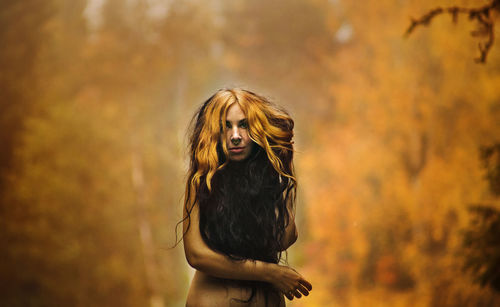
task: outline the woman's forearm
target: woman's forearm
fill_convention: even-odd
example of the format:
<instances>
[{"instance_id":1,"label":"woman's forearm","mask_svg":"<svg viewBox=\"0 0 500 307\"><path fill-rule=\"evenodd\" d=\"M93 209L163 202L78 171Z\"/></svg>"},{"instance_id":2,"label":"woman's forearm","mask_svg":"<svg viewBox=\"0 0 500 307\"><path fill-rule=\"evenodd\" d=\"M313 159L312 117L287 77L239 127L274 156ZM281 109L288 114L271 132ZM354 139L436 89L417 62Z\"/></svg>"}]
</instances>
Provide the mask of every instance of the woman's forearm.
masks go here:
<instances>
[{"instance_id":1,"label":"woman's forearm","mask_svg":"<svg viewBox=\"0 0 500 307\"><path fill-rule=\"evenodd\" d=\"M191 211L189 220L184 220L184 237L183 239L186 258L189 264L194 268L215 277L231 279L246 280L269 281L274 277L270 276L278 270L278 265L261 261L250 260L234 260L221 253L215 251L209 248L203 240L200 233L199 224L199 214L198 207L196 204Z\"/></svg>"},{"instance_id":2,"label":"woman's forearm","mask_svg":"<svg viewBox=\"0 0 500 307\"><path fill-rule=\"evenodd\" d=\"M290 267L276 264L253 260L245 260L239 261L231 259L225 255L210 249L202 239L199 228L199 214L197 206L194 206L190 214L190 218L184 220L184 235L183 239L186 258L189 264L194 268L200 271L215 277L240 280L252 280L268 282L290 299L302 297L300 293L307 296L312 287L302 276Z\"/></svg>"},{"instance_id":3,"label":"woman's forearm","mask_svg":"<svg viewBox=\"0 0 500 307\"><path fill-rule=\"evenodd\" d=\"M262 281L270 283L278 290L291 300L295 297L299 298L303 295L308 295L312 288L311 284L293 269L287 266L282 266L277 264L251 260L236 261L209 249L200 253L198 249L198 254L191 251L185 253L190 265L194 268L200 271L215 277L240 280L253 280Z\"/></svg>"},{"instance_id":4,"label":"woman's forearm","mask_svg":"<svg viewBox=\"0 0 500 307\"><path fill-rule=\"evenodd\" d=\"M215 252L207 247L205 248L198 248L196 251L186 252L186 257L189 263L193 268L215 277L230 279L245 280L254 280L270 282L272 279L273 272L278 268L278 264L269 263L261 261L251 260L234 260L222 254Z\"/></svg>"}]
</instances>

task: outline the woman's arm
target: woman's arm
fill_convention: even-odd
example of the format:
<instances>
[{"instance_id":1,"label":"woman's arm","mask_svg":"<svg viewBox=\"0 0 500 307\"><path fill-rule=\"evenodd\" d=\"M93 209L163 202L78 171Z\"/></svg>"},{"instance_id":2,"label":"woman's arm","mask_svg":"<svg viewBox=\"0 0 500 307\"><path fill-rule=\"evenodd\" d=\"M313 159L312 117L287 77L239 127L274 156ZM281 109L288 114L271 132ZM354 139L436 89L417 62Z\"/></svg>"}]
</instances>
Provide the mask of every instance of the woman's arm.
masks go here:
<instances>
[{"instance_id":1,"label":"woman's arm","mask_svg":"<svg viewBox=\"0 0 500 307\"><path fill-rule=\"evenodd\" d=\"M291 268L267 262L250 260L235 261L220 253L214 251L208 247L201 237L199 226L199 209L197 205L194 205L190 214L190 218L184 220L183 225L185 234L183 239L186 258L189 264L194 268L215 277L240 280L254 280L268 282L272 284L282 292L290 299L301 297L301 293L307 296L312 287L310 283L304 279L301 275Z\"/></svg>"},{"instance_id":2,"label":"woman's arm","mask_svg":"<svg viewBox=\"0 0 500 307\"><path fill-rule=\"evenodd\" d=\"M288 224L285 229L285 233L281 243L282 243L282 251L283 251L287 249L296 242L296 241L298 237L298 233L297 228L295 222L295 214L292 207L291 202L290 201L287 205L288 215L289 219L288 220Z\"/></svg>"},{"instance_id":3,"label":"woman's arm","mask_svg":"<svg viewBox=\"0 0 500 307\"><path fill-rule=\"evenodd\" d=\"M248 260L242 261L234 261L222 254L214 251L208 247L201 237L199 226L199 210L198 205L194 205L190 214L190 219L185 219L183 223L185 235L183 239L185 255L188 262L192 267L215 277L231 279L246 280L254 280L267 281L269 272L269 263Z\"/></svg>"}]
</instances>

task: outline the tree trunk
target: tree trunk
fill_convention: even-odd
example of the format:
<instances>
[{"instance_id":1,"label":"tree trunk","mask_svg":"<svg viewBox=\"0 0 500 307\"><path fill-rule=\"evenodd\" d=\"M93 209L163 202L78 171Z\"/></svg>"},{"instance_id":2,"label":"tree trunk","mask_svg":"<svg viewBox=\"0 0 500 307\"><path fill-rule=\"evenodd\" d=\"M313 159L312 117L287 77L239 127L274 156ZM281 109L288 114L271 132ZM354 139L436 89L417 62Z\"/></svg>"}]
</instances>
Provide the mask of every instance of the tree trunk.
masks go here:
<instances>
[{"instance_id":1,"label":"tree trunk","mask_svg":"<svg viewBox=\"0 0 500 307\"><path fill-rule=\"evenodd\" d=\"M150 307L163 307L165 306L163 298L161 294L161 287L158 274L158 263L156 262L153 238L150 223L147 214L145 192L145 183L143 173L142 156L134 149L132 153L131 170L132 183L136 197L138 223L138 227L142 248L147 281L150 294Z\"/></svg>"}]
</instances>

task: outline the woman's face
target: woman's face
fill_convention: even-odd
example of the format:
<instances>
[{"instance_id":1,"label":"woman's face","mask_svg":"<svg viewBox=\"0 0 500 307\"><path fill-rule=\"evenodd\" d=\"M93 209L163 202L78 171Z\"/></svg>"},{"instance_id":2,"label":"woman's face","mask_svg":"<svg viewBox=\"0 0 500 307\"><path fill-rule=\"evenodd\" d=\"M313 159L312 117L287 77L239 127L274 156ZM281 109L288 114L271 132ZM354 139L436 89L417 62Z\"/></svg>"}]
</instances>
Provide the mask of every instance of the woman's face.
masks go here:
<instances>
[{"instance_id":1,"label":"woman's face","mask_svg":"<svg viewBox=\"0 0 500 307\"><path fill-rule=\"evenodd\" d=\"M226 143L229 154L229 160L234 161L241 161L249 157L250 154L254 145L253 141L250 138L248 132L248 123L245 115L238 104L234 103L229 108L226 115L226 119L225 123L226 127L226 135L221 137L223 137Z\"/></svg>"}]
</instances>

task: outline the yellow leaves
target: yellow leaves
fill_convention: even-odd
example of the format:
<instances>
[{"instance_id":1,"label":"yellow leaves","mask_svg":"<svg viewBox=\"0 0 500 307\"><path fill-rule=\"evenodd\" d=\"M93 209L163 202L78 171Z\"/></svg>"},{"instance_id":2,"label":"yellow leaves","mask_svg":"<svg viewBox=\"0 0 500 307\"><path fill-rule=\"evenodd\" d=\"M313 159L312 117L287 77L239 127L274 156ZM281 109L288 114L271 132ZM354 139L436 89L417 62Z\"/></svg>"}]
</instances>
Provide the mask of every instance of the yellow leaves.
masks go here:
<instances>
[{"instance_id":1,"label":"yellow leaves","mask_svg":"<svg viewBox=\"0 0 500 307\"><path fill-rule=\"evenodd\" d=\"M431 26L417 29L409 39L402 36L412 17L417 17L436 6L476 5L476 1L346 1L294 0L267 4L257 1L224 2L220 9L202 1L173 4L165 19L137 27L133 21L144 20L139 14L102 28L89 37L75 29L67 33L64 15L41 21L42 32L55 34L43 40L34 73L28 72L36 86L25 80L10 79L12 89L27 94L26 99L40 92L24 131L15 155L14 173L8 178L21 213L61 217L57 220L13 221L7 226L24 235L59 240L68 246L59 256L68 261L81 253L97 252L93 242L106 233L98 247L122 241L132 247L118 249L123 256L137 257L137 240L129 241L129 234L135 232L129 169L131 133L136 135L137 146L144 154L149 219L156 225L155 236L166 238L176 221L174 211L181 208L182 178L181 145L188 117L213 88L244 84L264 87L283 99L276 101L294 111L298 151L295 158L298 174L300 207L298 217L306 219L298 242L304 246L304 275L312 280L315 288L309 298L295 302L294 306L395 306L462 305L458 298L463 292L477 302L490 294L473 286L460 272L455 253L460 244L459 230L467 221L466 205L489 198L478 156L478 146L498 141L500 133L500 84L498 43L493 47L486 65L474 64L478 41L468 33L476 27L461 16L455 25L448 14L433 20ZM136 264L130 274L123 270L128 260L110 252L98 274L115 276L141 276L141 264ZM22 43L5 47L7 64L21 56L31 38L36 46L35 33L10 26L6 33L13 44L17 33L24 33ZM405 273L415 279L415 286L400 293L392 288ZM52 228L62 221L79 241L68 241ZM50 249L36 246L25 254L41 256ZM141 278L128 278L136 291L144 286ZM22 67L13 67L1 76L11 78L8 72L19 73ZM79 237L84 233L93 236L89 243ZM338 30L349 30L341 43ZM170 280L178 280L182 274L179 268ZM168 227L164 223L163 216L168 216ZM164 263L169 272L172 263ZM171 261L184 261L181 256ZM215 155L209 163L217 163Z\"/></svg>"},{"instance_id":2,"label":"yellow leaves","mask_svg":"<svg viewBox=\"0 0 500 307\"><path fill-rule=\"evenodd\" d=\"M373 291L349 286L342 293L353 293L348 302L327 293L328 286L315 293L326 296L314 301L325 302L329 298L348 305L363 306L379 300L385 305L404 306L410 303L425 306L437 294L432 292L435 282L428 271L439 272L439 266L459 266L459 260L453 254L460 246L460 227L464 226L468 216L466 206L483 198L487 189L479 162L478 149L481 144L496 141L500 132L498 73L489 67L498 67L498 62L491 62L483 68L472 61L475 46L469 46L468 25L454 25L446 17L406 41L401 37L408 20L406 15L417 8L386 0L370 9L367 3L342 3L349 8L344 16L353 26L355 43L345 45L324 65L337 77L327 85L328 100L335 106L331 123L323 121L315 125L296 125L311 128L310 148L304 148L297 161L301 191L305 196L312 237L311 248L317 251L311 256L326 262L309 269L319 278L333 282L345 274L352 281L365 281L371 277L362 268L373 259L374 278ZM406 273L417 283L408 289L408 295L389 300L397 295L393 291L380 289L397 285ZM353 266L339 260L347 249L353 256ZM452 274L442 279L456 278L466 285L466 280ZM410 297L416 293L423 294L418 300ZM331 277L325 277L323 271L330 271ZM405 269L398 273L400 264ZM428 5L419 2L418 7Z\"/></svg>"}]
</instances>

